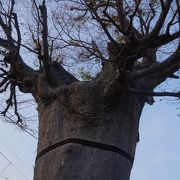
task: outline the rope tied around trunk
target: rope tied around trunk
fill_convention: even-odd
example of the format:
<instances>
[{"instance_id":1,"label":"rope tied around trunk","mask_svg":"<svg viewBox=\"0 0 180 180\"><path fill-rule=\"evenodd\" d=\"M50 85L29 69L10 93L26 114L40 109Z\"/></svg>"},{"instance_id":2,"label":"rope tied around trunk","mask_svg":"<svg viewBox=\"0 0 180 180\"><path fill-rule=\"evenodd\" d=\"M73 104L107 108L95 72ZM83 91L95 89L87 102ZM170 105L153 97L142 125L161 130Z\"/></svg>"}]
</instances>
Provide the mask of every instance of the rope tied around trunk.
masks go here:
<instances>
[{"instance_id":1,"label":"rope tied around trunk","mask_svg":"<svg viewBox=\"0 0 180 180\"><path fill-rule=\"evenodd\" d=\"M102 149L107 151L111 151L119 154L124 157L124 158L128 160L133 164L134 158L135 157L133 157L129 154L123 150L117 147L110 145L109 145L102 143L101 143L87 140L75 138L70 138L65 140L64 140L60 142L54 144L44 149L37 154L36 161L42 156L58 147L62 146L69 143L75 143L90 147L95 148Z\"/></svg>"}]
</instances>

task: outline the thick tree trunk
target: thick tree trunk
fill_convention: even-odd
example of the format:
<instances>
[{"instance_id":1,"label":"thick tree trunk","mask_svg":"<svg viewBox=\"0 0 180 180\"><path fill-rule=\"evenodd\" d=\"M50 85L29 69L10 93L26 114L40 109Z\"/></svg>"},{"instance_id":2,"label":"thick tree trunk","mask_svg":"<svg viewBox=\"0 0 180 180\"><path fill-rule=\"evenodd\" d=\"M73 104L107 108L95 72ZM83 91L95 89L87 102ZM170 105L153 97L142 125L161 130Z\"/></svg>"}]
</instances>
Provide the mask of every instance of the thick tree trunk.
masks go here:
<instances>
[{"instance_id":1,"label":"thick tree trunk","mask_svg":"<svg viewBox=\"0 0 180 180\"><path fill-rule=\"evenodd\" d=\"M38 105L39 117L39 136L38 149L37 153L54 144L70 138L78 138L98 142L117 147L123 150L131 156L134 157L136 145L138 138L138 128L140 115L145 101L141 98L134 95L124 94L109 98L105 94L100 82L95 80L90 82L77 82L73 83L66 88L55 98L51 99L49 98L39 101ZM34 180L129 180L132 164L127 158L115 152L79 144L77 143L67 143L52 150L46 153L37 159L35 166Z\"/></svg>"}]
</instances>

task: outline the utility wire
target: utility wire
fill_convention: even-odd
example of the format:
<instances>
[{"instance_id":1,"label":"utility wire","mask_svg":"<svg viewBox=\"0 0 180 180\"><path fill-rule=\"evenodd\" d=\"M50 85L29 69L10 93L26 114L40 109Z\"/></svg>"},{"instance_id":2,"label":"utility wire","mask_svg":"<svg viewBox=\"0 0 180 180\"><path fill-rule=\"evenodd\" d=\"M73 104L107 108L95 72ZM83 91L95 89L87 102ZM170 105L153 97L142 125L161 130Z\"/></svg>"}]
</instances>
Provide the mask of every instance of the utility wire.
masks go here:
<instances>
[{"instance_id":1,"label":"utility wire","mask_svg":"<svg viewBox=\"0 0 180 180\"><path fill-rule=\"evenodd\" d=\"M4 173L8 168L11 164L12 163L8 163L8 164L0 173L0 178L3 179L9 180L9 179Z\"/></svg>"},{"instance_id":2,"label":"utility wire","mask_svg":"<svg viewBox=\"0 0 180 180\"><path fill-rule=\"evenodd\" d=\"M31 136L37 140L39 139L27 130L25 129L21 129Z\"/></svg>"},{"instance_id":3,"label":"utility wire","mask_svg":"<svg viewBox=\"0 0 180 180\"><path fill-rule=\"evenodd\" d=\"M3 179L7 180L11 180L6 176L4 176L6 175L2 173L0 176L1 180Z\"/></svg>"},{"instance_id":4,"label":"utility wire","mask_svg":"<svg viewBox=\"0 0 180 180\"><path fill-rule=\"evenodd\" d=\"M4 172L8 169L9 165L10 167L12 163L10 161L7 166L0 172L0 176L4 175Z\"/></svg>"},{"instance_id":5,"label":"utility wire","mask_svg":"<svg viewBox=\"0 0 180 180\"><path fill-rule=\"evenodd\" d=\"M21 129L32 137L36 139L37 140L39 139L27 130L23 128L21 128ZM17 124L16 122L12 120L9 116L4 116L12 122L12 123ZM10 113L9 114L12 116Z\"/></svg>"},{"instance_id":6,"label":"utility wire","mask_svg":"<svg viewBox=\"0 0 180 180\"><path fill-rule=\"evenodd\" d=\"M17 159L27 168L25 169L28 169L30 173L32 173L32 169L31 171L30 167L27 166L20 157L9 148L1 139L0 142L7 150L8 148L8 151L12 153L16 158Z\"/></svg>"},{"instance_id":7,"label":"utility wire","mask_svg":"<svg viewBox=\"0 0 180 180\"><path fill-rule=\"evenodd\" d=\"M33 152L35 152L35 148L32 146L33 145L29 143L26 139L22 133L21 136L25 143L28 145L29 149L31 149L31 152L35 153Z\"/></svg>"},{"instance_id":8,"label":"utility wire","mask_svg":"<svg viewBox=\"0 0 180 180\"><path fill-rule=\"evenodd\" d=\"M21 128L21 129L32 137L36 139L37 140L39 139L31 133L26 129L25 128ZM17 124L15 121L8 116L6 115L5 117L11 122L15 124ZM6 112L12 117L13 116L10 112ZM3 104L2 106L4 107Z\"/></svg>"},{"instance_id":9,"label":"utility wire","mask_svg":"<svg viewBox=\"0 0 180 180\"><path fill-rule=\"evenodd\" d=\"M16 170L17 172L18 170L19 174L21 174L25 179L29 180L29 178L25 175L24 174L24 173L19 170L6 156L1 152L0 153L10 164L11 162L11 164Z\"/></svg>"}]
</instances>

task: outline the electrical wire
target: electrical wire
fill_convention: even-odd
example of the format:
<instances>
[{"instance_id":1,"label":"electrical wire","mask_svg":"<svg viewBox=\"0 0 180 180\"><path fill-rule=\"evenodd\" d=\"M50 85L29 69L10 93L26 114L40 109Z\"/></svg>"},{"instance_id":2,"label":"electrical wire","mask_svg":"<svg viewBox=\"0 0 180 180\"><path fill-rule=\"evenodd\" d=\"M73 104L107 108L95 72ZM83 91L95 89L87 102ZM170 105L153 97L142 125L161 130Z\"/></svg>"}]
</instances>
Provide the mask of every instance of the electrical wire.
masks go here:
<instances>
[{"instance_id":1,"label":"electrical wire","mask_svg":"<svg viewBox=\"0 0 180 180\"><path fill-rule=\"evenodd\" d=\"M0 176L4 175L4 173L8 168L9 167L10 167L12 163L10 161L7 166L0 172Z\"/></svg>"},{"instance_id":2,"label":"electrical wire","mask_svg":"<svg viewBox=\"0 0 180 180\"><path fill-rule=\"evenodd\" d=\"M36 148L33 147L32 144L29 143L26 139L22 133L21 136L24 141L28 146L32 153L34 153Z\"/></svg>"},{"instance_id":3,"label":"electrical wire","mask_svg":"<svg viewBox=\"0 0 180 180\"><path fill-rule=\"evenodd\" d=\"M27 130L23 128L21 128L21 129L32 137L36 139L37 140L39 139ZM10 118L11 117L6 116L4 116L12 122L12 123L17 124L17 123ZM11 115L10 112L9 114Z\"/></svg>"},{"instance_id":4,"label":"electrical wire","mask_svg":"<svg viewBox=\"0 0 180 180\"><path fill-rule=\"evenodd\" d=\"M20 170L5 156L1 151L0 153L10 164L11 162L11 165L15 168L18 173L19 171L19 175L20 173L25 179L29 180L29 178Z\"/></svg>"},{"instance_id":5,"label":"electrical wire","mask_svg":"<svg viewBox=\"0 0 180 180\"><path fill-rule=\"evenodd\" d=\"M30 167L27 166L20 157L7 146L0 138L0 143L10 152L13 154L16 158L17 159L24 165L24 168L25 166L27 170L28 169L30 173L32 173L32 169L31 171Z\"/></svg>"}]
</instances>

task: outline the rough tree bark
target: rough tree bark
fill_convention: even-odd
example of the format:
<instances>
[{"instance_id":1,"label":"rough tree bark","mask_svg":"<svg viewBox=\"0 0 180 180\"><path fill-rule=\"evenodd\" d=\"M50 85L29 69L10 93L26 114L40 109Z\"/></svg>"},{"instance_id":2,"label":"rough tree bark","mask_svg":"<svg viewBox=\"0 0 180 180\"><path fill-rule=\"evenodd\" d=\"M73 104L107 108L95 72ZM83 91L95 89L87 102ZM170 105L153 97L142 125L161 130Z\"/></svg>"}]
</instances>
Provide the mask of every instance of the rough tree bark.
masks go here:
<instances>
[{"instance_id":1,"label":"rough tree bark","mask_svg":"<svg viewBox=\"0 0 180 180\"><path fill-rule=\"evenodd\" d=\"M180 29L170 34L170 27L175 24L174 19L180 18L179 7L179 2L176 0L176 11L173 11L174 15L167 25L166 33L160 33L172 4L172 0L160 1L161 6L161 11L155 25L151 30L150 25L155 16L155 10L151 4L148 17L145 22L142 11L139 7L141 1L134 1L135 5L126 12L122 1L109 1L96 4L89 4L85 0L81 10L86 12L83 16L89 11L92 16L92 19L96 19L109 41L107 50L110 58L105 60L101 55L102 63L102 71L92 81L79 81L62 67L62 65L52 60L51 57L52 51L49 52L47 12L45 1L38 7L35 0L33 2L37 12L36 22L38 23L38 33L42 35L38 39L39 48L35 50L30 49L24 45L27 49L36 54L40 63L40 70L35 70L26 65L23 60L20 53L21 41L21 36L16 13L13 12L15 1L11 0L8 9L8 14L4 8L2 8L4 4L0 4L2 12L0 10L0 26L7 38L0 38L0 46L8 52L0 63L2 63L0 78L3 80L0 83L0 92L5 92L10 85L10 97L7 101L7 108L2 112L5 117L10 106L15 105L15 113L18 118L17 124L21 126L23 125L17 110L17 103L15 89L16 85L21 92L32 94L38 105L39 127L39 133L37 155L35 165L34 180L129 180L131 170L135 153L136 145L139 139L139 135L138 130L140 117L145 103L153 104L153 95L161 96L165 95L179 97L180 99L180 92L162 92L154 93L153 89L168 78L178 78L173 73L178 71L180 66L180 45L177 45L175 52L162 62L157 61L156 54L158 48L180 37ZM96 142L120 150L124 153L119 153L111 148L94 147L84 143L74 142L69 142L54 148L56 144L72 138L87 140L89 142ZM79 40L74 46L79 46L89 50L96 58L100 54L94 41L86 46L83 41ZM117 31L125 37L125 42L116 42L105 23L106 22L112 24ZM141 33L132 24L137 13L140 21ZM117 22L108 14L107 10L110 5L117 14ZM17 40L14 40L12 32L15 28L17 32ZM99 7L104 9L99 11L103 14L102 18L98 10ZM95 52L91 51L95 46Z\"/></svg>"},{"instance_id":2,"label":"rough tree bark","mask_svg":"<svg viewBox=\"0 0 180 180\"><path fill-rule=\"evenodd\" d=\"M130 91L129 84L135 88L151 92L155 86L166 79L168 73L157 73L140 78L131 80L126 78L123 74L119 74L117 63L113 63L121 47L120 45L110 45L109 56L111 61L104 63L101 73L94 79L90 81L79 81L68 72L58 63L52 62L49 69L48 79L44 74L33 70L24 63L20 56L12 68L12 72L16 71L15 79L19 81L23 79L23 83L17 84L22 92L31 92L35 99L38 105L39 123L39 133L37 155L45 149L57 143L70 138L75 138L98 142L117 147L121 149L134 158L135 154L136 145L139 139L138 127L142 110L149 94L146 94ZM115 152L79 144L80 143L67 143L48 152L36 159L35 167L34 180L55 180L59 179L66 180L86 179L88 180L95 179L116 180L120 179L125 180L129 180L131 170L133 163L123 156ZM139 69L137 72L144 73L138 63L132 68ZM6 58L6 62L11 62L14 56L10 54ZM150 53L152 57L155 53Z\"/></svg>"},{"instance_id":3,"label":"rough tree bark","mask_svg":"<svg viewBox=\"0 0 180 180\"><path fill-rule=\"evenodd\" d=\"M122 83L117 73L117 66L109 62L104 64L103 70L96 79L89 81L85 81L81 82L76 80L67 72L63 70L67 77L56 91L56 96L49 96L50 92L42 98L37 95L38 102L39 124L39 137L37 154L46 148L61 141L71 138L83 139L115 146L123 150L134 158L136 145L139 139L138 130L140 117L144 104L146 100L146 96L138 96L131 94L126 94L123 89L127 88L123 80ZM115 152L87 146L76 143L69 143L56 148L39 157L36 162L34 180L42 180L50 179L54 180L59 179L66 180L85 179L90 180L95 179L112 180L129 180L131 170L133 163L121 155ZM142 88L146 81L142 80L138 80L134 85ZM112 61L116 56L110 55ZM42 92L44 93L44 86ZM50 87L45 87L47 89Z\"/></svg>"},{"instance_id":4,"label":"rough tree bark","mask_svg":"<svg viewBox=\"0 0 180 180\"><path fill-rule=\"evenodd\" d=\"M128 96L121 94L113 99L112 98L110 103L104 96L103 88L101 88L101 82L97 81L92 82L75 82L64 89L56 98L52 100L48 98L45 102L41 102L38 104L39 118L39 132L38 153L51 145L69 138L78 138L103 143L121 148L129 154L134 157L136 144L138 140L138 127L140 115L144 104L144 99L133 95L128 95ZM131 172L132 164L129 160L114 152L86 146L75 143L68 143L49 152L40 157L36 162L34 180L46 180L50 179L54 180L59 179L66 180L85 179L90 180L95 179L112 180L116 180L120 179L124 180L128 180Z\"/></svg>"},{"instance_id":5,"label":"rough tree bark","mask_svg":"<svg viewBox=\"0 0 180 180\"><path fill-rule=\"evenodd\" d=\"M124 151L134 159L135 153L136 145L139 140L139 134L138 130L141 113L146 102L151 104L152 97L147 94L143 94L137 95L136 93L128 91L129 85L135 88L151 92L160 83L166 79L167 73L154 74L137 79L132 80L126 79L123 75L119 73L119 67L116 62L119 52L123 46L111 43L109 45L109 58L110 62L105 62L101 72L96 78L90 81L77 81L71 74L66 71L59 64L59 70L56 65L57 74L51 65L52 78L56 77L58 73L58 88L54 89L46 83L44 84L41 79L37 86L39 91L36 98L38 103L39 123L39 137L37 154L54 144L70 138L75 138L98 142L117 147ZM67 143L52 150L44 154L36 160L34 180L42 180L50 179L55 180L59 179L66 180L85 180L99 179L108 180L129 180L131 171L133 164L124 156L112 151L109 151L94 147L90 147L76 143ZM156 49L148 50L148 55L144 61L156 60ZM133 65L134 70L143 68L137 63ZM130 51L128 51L128 55L121 56L118 58L124 58L129 57Z\"/></svg>"},{"instance_id":6,"label":"rough tree bark","mask_svg":"<svg viewBox=\"0 0 180 180\"><path fill-rule=\"evenodd\" d=\"M63 91L58 94L55 98L46 97L38 102L39 124L39 133L38 152L56 143L69 138L77 138L84 139L116 146L122 149L132 156L134 157L135 149L138 138L138 128L140 115L144 104L144 98L132 95L120 94L109 99L105 96L102 82L98 80L95 80L91 82L75 82L63 88ZM38 159L36 163L34 180L57 179L67 180L68 179L90 179L119 179L128 180L129 178L132 165L130 161L117 153L96 148L88 147L78 144L70 143L59 147L47 153ZM44 165L48 163L48 167Z\"/></svg>"}]
</instances>

